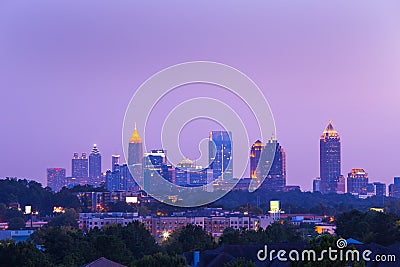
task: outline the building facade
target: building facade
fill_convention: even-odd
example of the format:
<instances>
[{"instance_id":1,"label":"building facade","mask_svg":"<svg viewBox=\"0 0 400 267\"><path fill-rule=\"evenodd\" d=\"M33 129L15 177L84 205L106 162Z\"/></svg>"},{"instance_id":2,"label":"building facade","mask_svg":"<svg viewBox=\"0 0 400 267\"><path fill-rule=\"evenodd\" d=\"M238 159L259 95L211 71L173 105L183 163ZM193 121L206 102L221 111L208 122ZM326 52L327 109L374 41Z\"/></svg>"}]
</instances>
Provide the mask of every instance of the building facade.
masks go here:
<instances>
[{"instance_id":1,"label":"building facade","mask_svg":"<svg viewBox=\"0 0 400 267\"><path fill-rule=\"evenodd\" d=\"M229 131L211 131L209 138L209 165L213 172L213 178L223 180L233 180L233 150L232 133Z\"/></svg>"},{"instance_id":2,"label":"building facade","mask_svg":"<svg viewBox=\"0 0 400 267\"><path fill-rule=\"evenodd\" d=\"M90 154L89 155L89 184L95 186L99 186L102 182L102 158L99 150L98 149L96 144L95 143Z\"/></svg>"},{"instance_id":3,"label":"building facade","mask_svg":"<svg viewBox=\"0 0 400 267\"><path fill-rule=\"evenodd\" d=\"M321 180L320 185L320 189L322 193L345 193L345 187L344 178L341 174L341 139L338 133L333 126L330 120L326 128L323 132L320 138L320 176Z\"/></svg>"},{"instance_id":4,"label":"building facade","mask_svg":"<svg viewBox=\"0 0 400 267\"><path fill-rule=\"evenodd\" d=\"M76 178L79 184L84 185L88 184L88 159L86 155L86 153L82 153L79 157L78 153L74 153L72 160L72 177Z\"/></svg>"},{"instance_id":5,"label":"building facade","mask_svg":"<svg viewBox=\"0 0 400 267\"><path fill-rule=\"evenodd\" d=\"M143 149L142 142L135 125L134 131L130 139L128 147L128 165L131 171L132 175L134 179L139 180L143 179Z\"/></svg>"},{"instance_id":6,"label":"building facade","mask_svg":"<svg viewBox=\"0 0 400 267\"><path fill-rule=\"evenodd\" d=\"M250 156L250 177L253 179L258 179L260 183L264 177L265 179L261 185L261 188L272 191L283 191L286 186L286 154L284 150L277 140L273 137L264 145L259 139L254 143L251 149Z\"/></svg>"},{"instance_id":7,"label":"building facade","mask_svg":"<svg viewBox=\"0 0 400 267\"><path fill-rule=\"evenodd\" d=\"M366 173L364 169L358 168L356 169L352 169L350 173L348 173L347 182L347 192L352 194L359 195L365 195L365 197L368 193L368 173Z\"/></svg>"},{"instance_id":8,"label":"building facade","mask_svg":"<svg viewBox=\"0 0 400 267\"><path fill-rule=\"evenodd\" d=\"M52 190L56 192L61 190L63 187L69 185L67 184L66 175L66 169L62 168L48 168L47 171L47 186L51 188Z\"/></svg>"}]
</instances>

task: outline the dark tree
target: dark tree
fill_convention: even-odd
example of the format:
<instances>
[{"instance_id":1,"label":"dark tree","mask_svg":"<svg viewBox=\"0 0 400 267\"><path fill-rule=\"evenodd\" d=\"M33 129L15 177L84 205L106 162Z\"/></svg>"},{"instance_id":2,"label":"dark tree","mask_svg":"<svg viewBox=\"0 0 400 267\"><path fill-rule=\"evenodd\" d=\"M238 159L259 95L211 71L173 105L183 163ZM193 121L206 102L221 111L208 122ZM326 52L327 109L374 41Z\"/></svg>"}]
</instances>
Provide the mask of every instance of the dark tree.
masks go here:
<instances>
[{"instance_id":1,"label":"dark tree","mask_svg":"<svg viewBox=\"0 0 400 267\"><path fill-rule=\"evenodd\" d=\"M197 250L204 251L202 250L212 249L215 245L212 237L205 232L202 227L189 224L186 226L176 230L164 241L164 245L166 250L169 254L181 254L188 251Z\"/></svg>"}]
</instances>

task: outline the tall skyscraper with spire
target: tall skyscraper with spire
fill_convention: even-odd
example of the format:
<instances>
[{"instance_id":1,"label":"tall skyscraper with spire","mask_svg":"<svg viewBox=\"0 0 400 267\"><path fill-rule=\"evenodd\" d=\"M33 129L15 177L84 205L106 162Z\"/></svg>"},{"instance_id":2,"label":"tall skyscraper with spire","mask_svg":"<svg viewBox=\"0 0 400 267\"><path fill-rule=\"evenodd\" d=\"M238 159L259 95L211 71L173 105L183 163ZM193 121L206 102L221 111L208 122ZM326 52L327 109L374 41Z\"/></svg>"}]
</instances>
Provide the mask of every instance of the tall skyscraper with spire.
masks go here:
<instances>
[{"instance_id":1,"label":"tall skyscraper with spire","mask_svg":"<svg viewBox=\"0 0 400 267\"><path fill-rule=\"evenodd\" d=\"M142 179L143 177L143 150L142 143L141 139L139 135L135 123L135 127L132 135L129 142L128 151L128 165L131 171L132 175L135 179Z\"/></svg>"},{"instance_id":2,"label":"tall skyscraper with spire","mask_svg":"<svg viewBox=\"0 0 400 267\"><path fill-rule=\"evenodd\" d=\"M326 128L323 132L320 138L320 187L321 193L345 193L345 180L341 173L341 139L338 133L333 126L330 119Z\"/></svg>"},{"instance_id":3,"label":"tall skyscraper with spire","mask_svg":"<svg viewBox=\"0 0 400 267\"><path fill-rule=\"evenodd\" d=\"M95 143L90 154L89 155L89 184L96 186L98 185L102 182L101 175L102 177L101 169L102 165L101 162L102 158L99 149L98 149L96 144Z\"/></svg>"}]
</instances>

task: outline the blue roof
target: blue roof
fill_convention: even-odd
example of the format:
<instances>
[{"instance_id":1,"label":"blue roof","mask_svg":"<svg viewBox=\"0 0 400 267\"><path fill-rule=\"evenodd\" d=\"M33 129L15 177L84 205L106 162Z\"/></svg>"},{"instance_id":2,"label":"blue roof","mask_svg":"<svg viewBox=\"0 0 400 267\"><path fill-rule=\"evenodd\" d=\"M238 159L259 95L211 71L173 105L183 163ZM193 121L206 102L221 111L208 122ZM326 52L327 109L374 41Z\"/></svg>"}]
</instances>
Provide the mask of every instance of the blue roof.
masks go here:
<instances>
[{"instance_id":1,"label":"blue roof","mask_svg":"<svg viewBox=\"0 0 400 267\"><path fill-rule=\"evenodd\" d=\"M352 238L347 239L346 241L348 245L351 244L363 244L363 243L359 241Z\"/></svg>"}]
</instances>

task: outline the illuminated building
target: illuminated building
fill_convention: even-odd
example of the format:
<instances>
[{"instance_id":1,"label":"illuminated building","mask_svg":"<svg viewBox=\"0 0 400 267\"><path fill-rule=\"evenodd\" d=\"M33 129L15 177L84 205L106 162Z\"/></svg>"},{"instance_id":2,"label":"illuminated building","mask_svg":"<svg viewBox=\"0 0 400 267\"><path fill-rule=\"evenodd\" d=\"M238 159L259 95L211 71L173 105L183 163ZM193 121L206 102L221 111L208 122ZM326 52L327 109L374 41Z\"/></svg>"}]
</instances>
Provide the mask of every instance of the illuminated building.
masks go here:
<instances>
[{"instance_id":1,"label":"illuminated building","mask_svg":"<svg viewBox=\"0 0 400 267\"><path fill-rule=\"evenodd\" d=\"M192 160L185 158L187 159L183 159L180 163L179 162L175 169L175 179L174 183L177 185L182 186L199 186L207 184L207 169L204 169L200 166L196 166L193 161L190 161Z\"/></svg>"},{"instance_id":2,"label":"illuminated building","mask_svg":"<svg viewBox=\"0 0 400 267\"><path fill-rule=\"evenodd\" d=\"M133 177L138 180L143 178L143 153L142 142L135 125L135 127L132 135L129 142L128 149L128 164L132 173Z\"/></svg>"},{"instance_id":3,"label":"illuminated building","mask_svg":"<svg viewBox=\"0 0 400 267\"><path fill-rule=\"evenodd\" d=\"M321 180L320 185L320 189L322 193L345 193L345 187L344 178L341 174L341 141L340 137L338 133L334 128L330 120L327 126L320 138L320 176Z\"/></svg>"},{"instance_id":4,"label":"illuminated building","mask_svg":"<svg viewBox=\"0 0 400 267\"><path fill-rule=\"evenodd\" d=\"M284 150L273 136L265 145L260 141L258 140L254 143L251 149L250 156L250 175L252 179L258 179L260 182L262 178L265 178L264 182L261 184L261 188L268 190L275 191L283 191L286 186L286 155ZM271 163L271 158L273 159Z\"/></svg>"},{"instance_id":5,"label":"illuminated building","mask_svg":"<svg viewBox=\"0 0 400 267\"><path fill-rule=\"evenodd\" d=\"M209 163L210 167L213 171L213 178L216 179L221 178L221 180L228 179L228 180L233 178L233 156L232 133L229 131L211 131L209 138Z\"/></svg>"},{"instance_id":6,"label":"illuminated building","mask_svg":"<svg viewBox=\"0 0 400 267\"><path fill-rule=\"evenodd\" d=\"M52 190L56 192L62 189L62 187L67 186L66 175L66 169L62 168L48 168L47 171L47 186L51 188Z\"/></svg>"},{"instance_id":7,"label":"illuminated building","mask_svg":"<svg viewBox=\"0 0 400 267\"><path fill-rule=\"evenodd\" d=\"M98 185L100 185L101 181L101 175L102 177L101 168L102 164L101 163L101 155L98 149L96 144L94 144L94 146L90 154L89 155L89 184L97 186Z\"/></svg>"},{"instance_id":8,"label":"illuminated building","mask_svg":"<svg viewBox=\"0 0 400 267\"><path fill-rule=\"evenodd\" d=\"M112 155L111 169L114 170L114 168L118 167L120 164L120 155Z\"/></svg>"},{"instance_id":9,"label":"illuminated building","mask_svg":"<svg viewBox=\"0 0 400 267\"><path fill-rule=\"evenodd\" d=\"M367 195L368 175L369 174L364 171L364 169L358 168L356 169L352 169L350 173L348 173L347 182L347 192L352 194L363 195Z\"/></svg>"},{"instance_id":10,"label":"illuminated building","mask_svg":"<svg viewBox=\"0 0 400 267\"><path fill-rule=\"evenodd\" d=\"M257 140L252 146L250 154L250 177L253 178L257 178L257 173L256 175L257 170L257 166L261 155L261 153L264 148L264 144L259 140Z\"/></svg>"},{"instance_id":11,"label":"illuminated building","mask_svg":"<svg viewBox=\"0 0 400 267\"><path fill-rule=\"evenodd\" d=\"M84 185L88 183L88 158L86 157L86 153L81 153L83 154L79 157L78 153L74 153L72 160L72 177L73 177L77 179L79 184Z\"/></svg>"},{"instance_id":12,"label":"illuminated building","mask_svg":"<svg viewBox=\"0 0 400 267\"><path fill-rule=\"evenodd\" d=\"M167 154L165 150L151 150L151 153L145 153L144 158L144 180L143 182L145 190L150 190L151 187L156 187L158 186L153 178L156 174L156 173L168 181L172 183L174 181L175 177L174 178L175 173L173 170L172 166L167 163Z\"/></svg>"}]
</instances>

